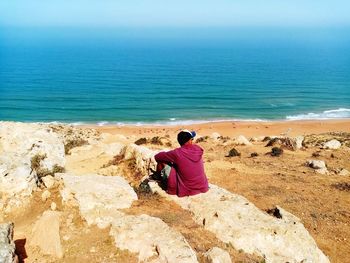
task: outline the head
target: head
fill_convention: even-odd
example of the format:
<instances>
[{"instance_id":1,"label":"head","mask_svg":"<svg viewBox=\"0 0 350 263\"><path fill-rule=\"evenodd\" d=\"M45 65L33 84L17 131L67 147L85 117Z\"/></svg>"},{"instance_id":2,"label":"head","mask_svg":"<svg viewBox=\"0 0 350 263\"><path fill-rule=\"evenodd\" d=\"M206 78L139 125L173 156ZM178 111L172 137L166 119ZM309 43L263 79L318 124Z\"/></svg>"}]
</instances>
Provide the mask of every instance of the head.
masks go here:
<instances>
[{"instance_id":1,"label":"head","mask_svg":"<svg viewBox=\"0 0 350 263\"><path fill-rule=\"evenodd\" d=\"M183 130L179 132L177 136L178 143L182 146L188 143L192 143L193 139L196 135L197 134L193 131L185 130Z\"/></svg>"}]
</instances>

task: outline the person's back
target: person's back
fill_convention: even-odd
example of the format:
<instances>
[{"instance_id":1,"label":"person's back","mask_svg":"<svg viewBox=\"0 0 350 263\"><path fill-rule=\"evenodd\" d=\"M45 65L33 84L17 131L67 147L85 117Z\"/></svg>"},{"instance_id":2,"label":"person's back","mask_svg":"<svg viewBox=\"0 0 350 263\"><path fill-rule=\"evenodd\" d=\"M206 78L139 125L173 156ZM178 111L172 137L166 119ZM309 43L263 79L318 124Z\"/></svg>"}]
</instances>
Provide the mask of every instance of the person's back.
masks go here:
<instances>
[{"instance_id":1,"label":"person's back","mask_svg":"<svg viewBox=\"0 0 350 263\"><path fill-rule=\"evenodd\" d=\"M203 193L208 191L208 181L204 171L204 166L202 158L203 154L203 149L197 145L193 144L192 142L195 132L183 131L179 133L178 138L181 147L168 152L161 152L156 155L155 158L158 163L167 163L172 167L167 177L167 192L170 194L175 194L181 197Z\"/></svg>"}]
</instances>

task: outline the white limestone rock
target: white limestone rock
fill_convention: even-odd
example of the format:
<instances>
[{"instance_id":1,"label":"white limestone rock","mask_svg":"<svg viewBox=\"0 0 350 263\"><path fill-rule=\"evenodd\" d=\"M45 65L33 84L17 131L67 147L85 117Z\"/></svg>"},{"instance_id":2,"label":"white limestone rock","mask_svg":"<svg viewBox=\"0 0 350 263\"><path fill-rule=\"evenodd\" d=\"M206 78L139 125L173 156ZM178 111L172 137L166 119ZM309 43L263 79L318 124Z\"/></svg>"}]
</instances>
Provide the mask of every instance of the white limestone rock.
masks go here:
<instances>
[{"instance_id":1,"label":"white limestone rock","mask_svg":"<svg viewBox=\"0 0 350 263\"><path fill-rule=\"evenodd\" d=\"M139 260L141 262L172 262L176 263L181 262L183 263L198 262L195 253L181 234L171 228L160 219L146 215L134 216L130 215L126 215L113 220L110 235L114 238L116 246L121 249L125 249L138 254Z\"/></svg>"},{"instance_id":2,"label":"white limestone rock","mask_svg":"<svg viewBox=\"0 0 350 263\"><path fill-rule=\"evenodd\" d=\"M55 183L56 182L54 177L50 175L46 176L41 178L46 188L50 189L54 187Z\"/></svg>"},{"instance_id":3,"label":"white limestone rock","mask_svg":"<svg viewBox=\"0 0 350 263\"><path fill-rule=\"evenodd\" d=\"M327 168L326 165L327 164L323 161L319 160L308 160L306 163L306 165L310 167L310 168L317 169L323 169Z\"/></svg>"},{"instance_id":4,"label":"white limestone rock","mask_svg":"<svg viewBox=\"0 0 350 263\"><path fill-rule=\"evenodd\" d=\"M296 145L296 149L302 149L303 146L304 136L298 136L294 138Z\"/></svg>"},{"instance_id":5,"label":"white limestone rock","mask_svg":"<svg viewBox=\"0 0 350 263\"><path fill-rule=\"evenodd\" d=\"M278 208L281 215L282 219L275 218L260 210L242 196L231 193L215 185L210 185L210 190L206 193L188 197L180 198L168 195L154 183L150 183L151 188L156 192L168 199L172 200L178 204L183 208L190 211L193 215L195 221L206 229L212 232L222 241L233 246L237 250L241 249L247 253L254 253L265 258L267 262L319 262L317 263L329 262L329 259L324 255L298 218L287 212L281 208Z\"/></svg>"},{"instance_id":6,"label":"white limestone rock","mask_svg":"<svg viewBox=\"0 0 350 263\"><path fill-rule=\"evenodd\" d=\"M135 192L123 177L115 176L105 176L94 174L78 176L66 174L61 174L59 175L63 182L64 188L60 191L64 201L68 202L70 200L77 203L79 207L81 215L87 222L90 225L95 224L101 228L107 227L111 222L114 216L119 218L120 214L117 209L129 208L134 200L137 200L137 196Z\"/></svg>"},{"instance_id":7,"label":"white limestone rock","mask_svg":"<svg viewBox=\"0 0 350 263\"><path fill-rule=\"evenodd\" d=\"M349 171L345 169L341 169L339 173L340 176L346 176L350 175L350 172Z\"/></svg>"},{"instance_id":8,"label":"white limestone rock","mask_svg":"<svg viewBox=\"0 0 350 263\"><path fill-rule=\"evenodd\" d=\"M59 230L60 224L60 219L61 213L59 212L51 211L47 210L49 211L45 211L35 224L32 231L32 236L29 241L30 245L34 246L38 246L43 254L52 256L58 258L62 258L64 253L62 247L61 243Z\"/></svg>"},{"instance_id":9,"label":"white limestone rock","mask_svg":"<svg viewBox=\"0 0 350 263\"><path fill-rule=\"evenodd\" d=\"M0 224L0 262L3 263L17 263L18 261L17 257L15 254L15 245L13 239L13 227L14 227L13 223L6 223L4 224Z\"/></svg>"},{"instance_id":10,"label":"white limestone rock","mask_svg":"<svg viewBox=\"0 0 350 263\"><path fill-rule=\"evenodd\" d=\"M214 140L218 140L220 136L221 137L222 136L218 133L217 132L213 132L210 136L210 138Z\"/></svg>"},{"instance_id":11,"label":"white limestone rock","mask_svg":"<svg viewBox=\"0 0 350 263\"><path fill-rule=\"evenodd\" d=\"M322 148L327 149L339 149L341 147L341 143L337 140L333 139L334 140L329 141L324 144Z\"/></svg>"},{"instance_id":12,"label":"white limestone rock","mask_svg":"<svg viewBox=\"0 0 350 263\"><path fill-rule=\"evenodd\" d=\"M104 144L102 145L104 153L108 155L113 156L120 155L122 153L125 146L125 144L119 143L112 143L110 144Z\"/></svg>"},{"instance_id":13,"label":"white limestone rock","mask_svg":"<svg viewBox=\"0 0 350 263\"><path fill-rule=\"evenodd\" d=\"M235 140L235 144L239 145L243 145L247 146L248 145L252 145L246 137L242 135L238 136Z\"/></svg>"},{"instance_id":14,"label":"white limestone rock","mask_svg":"<svg viewBox=\"0 0 350 263\"><path fill-rule=\"evenodd\" d=\"M228 252L222 249L217 247L213 247L205 253L204 252L204 256L206 260L206 262L211 263L232 263L231 258Z\"/></svg>"},{"instance_id":15,"label":"white limestone rock","mask_svg":"<svg viewBox=\"0 0 350 263\"><path fill-rule=\"evenodd\" d=\"M41 168L51 170L56 165L64 167L65 163L65 155L63 142L52 130L44 125L9 122L0 122L0 192L8 196L14 197L15 196L24 197L29 196L36 187L37 178L35 171L31 171L31 158L36 155L47 156L40 162Z\"/></svg>"},{"instance_id":16,"label":"white limestone rock","mask_svg":"<svg viewBox=\"0 0 350 263\"><path fill-rule=\"evenodd\" d=\"M51 195L50 191L46 190L41 194L41 198L44 203Z\"/></svg>"}]
</instances>

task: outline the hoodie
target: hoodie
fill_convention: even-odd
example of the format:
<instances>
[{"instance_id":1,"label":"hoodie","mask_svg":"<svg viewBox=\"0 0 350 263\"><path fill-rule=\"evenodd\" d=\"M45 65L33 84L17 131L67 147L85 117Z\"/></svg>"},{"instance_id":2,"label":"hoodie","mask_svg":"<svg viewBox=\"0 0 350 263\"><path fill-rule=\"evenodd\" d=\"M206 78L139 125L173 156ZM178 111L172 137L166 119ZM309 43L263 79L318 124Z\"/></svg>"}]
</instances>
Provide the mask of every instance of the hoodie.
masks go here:
<instances>
[{"instance_id":1,"label":"hoodie","mask_svg":"<svg viewBox=\"0 0 350 263\"><path fill-rule=\"evenodd\" d=\"M194 195L208 191L208 181L204 171L204 167L202 158L203 154L203 149L197 145L193 144L185 144L179 148L166 152L161 152L155 155L155 160L158 162L168 163L172 163L172 168L170 174L168 178L168 183L167 192L173 195L177 195L180 197Z\"/></svg>"}]
</instances>

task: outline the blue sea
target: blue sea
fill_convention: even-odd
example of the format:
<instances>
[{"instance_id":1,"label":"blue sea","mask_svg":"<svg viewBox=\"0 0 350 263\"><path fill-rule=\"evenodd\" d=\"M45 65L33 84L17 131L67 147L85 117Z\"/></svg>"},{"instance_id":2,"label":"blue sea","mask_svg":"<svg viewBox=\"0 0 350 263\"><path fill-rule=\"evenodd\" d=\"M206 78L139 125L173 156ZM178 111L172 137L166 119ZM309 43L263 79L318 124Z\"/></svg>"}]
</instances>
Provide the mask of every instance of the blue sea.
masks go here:
<instances>
[{"instance_id":1,"label":"blue sea","mask_svg":"<svg viewBox=\"0 0 350 263\"><path fill-rule=\"evenodd\" d=\"M350 29L253 29L249 28L243 29L122 29L12 28L2 28L0 32L0 120L35 122L90 123L107 124L171 124L226 120L288 120L350 118Z\"/></svg>"}]
</instances>

